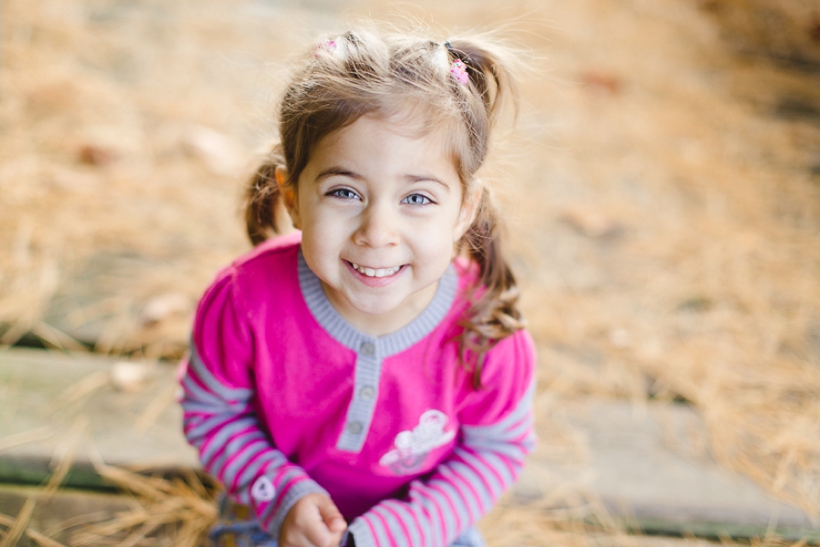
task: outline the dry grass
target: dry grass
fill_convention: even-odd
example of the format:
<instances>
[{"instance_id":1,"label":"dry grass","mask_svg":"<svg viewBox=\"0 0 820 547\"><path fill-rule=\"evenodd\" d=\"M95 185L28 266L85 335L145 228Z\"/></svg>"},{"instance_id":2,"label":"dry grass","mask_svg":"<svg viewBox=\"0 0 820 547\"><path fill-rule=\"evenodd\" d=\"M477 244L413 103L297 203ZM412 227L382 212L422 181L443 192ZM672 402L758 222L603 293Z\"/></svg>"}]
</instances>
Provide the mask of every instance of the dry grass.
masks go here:
<instances>
[{"instance_id":1,"label":"dry grass","mask_svg":"<svg viewBox=\"0 0 820 547\"><path fill-rule=\"evenodd\" d=\"M703 0L702 5L718 19L727 38L734 47L745 53L774 57L781 62L791 63L808 68L812 65L820 68L820 7L808 0L733 0L725 1Z\"/></svg>"},{"instance_id":2,"label":"dry grass","mask_svg":"<svg viewBox=\"0 0 820 547\"><path fill-rule=\"evenodd\" d=\"M7 547L15 546L23 533L38 545L45 547L70 547L103 546L133 547L150 545L155 547L170 546L196 547L203 544L207 531L217 518L212 494L195 474L191 473L182 478L169 479L142 475L122 469L99 464L97 471L124 494L133 498L133 509L117 513L112 519L106 516L82 515L56 525L42 532L29 526L29 520L38 502L48 498L48 492L37 498L29 497L15 518L0 514L0 526L5 527L4 531L0 530L0 545ZM48 485L56 487L62 479L56 473ZM56 537L65 538L65 543L58 541Z\"/></svg>"},{"instance_id":3,"label":"dry grass","mask_svg":"<svg viewBox=\"0 0 820 547\"><path fill-rule=\"evenodd\" d=\"M122 469L104 466L99 466L98 472L125 492L133 494L140 503L135 510L118 515L115 519L83 526L71 534L70 547L113 545L128 547L145 544L154 545L168 545L190 547L201 545L209 528L216 521L216 510L213 499L197 476L192 473L183 478L168 479L156 477L147 477ZM155 537L157 532L163 532L159 538Z\"/></svg>"},{"instance_id":4,"label":"dry grass","mask_svg":"<svg viewBox=\"0 0 820 547\"><path fill-rule=\"evenodd\" d=\"M682 3L631 2L623 12L602 1L585 3L551 47L553 62L567 73L576 69L581 89L560 100L533 99L549 119L558 120L553 135L537 135L521 143L523 157L538 157L538 177L530 164L515 171L522 179L540 179L527 185L528 199L518 203L519 225L542 237L515 246L525 270L527 315L541 346L543 390L571 395L585 393L641 399L649 393L663 400L681 396L695 404L709 427L712 453L724 464L751 477L778 496L816 516L820 515L820 258L820 182L810 171L820 147L820 127L813 118L783 119L761 102L739 102L733 92L743 83L746 97L789 96L798 89L820 106L819 82L767 64L755 70L721 50L717 31L705 15ZM578 220L578 208L613 225L614 233L598 236L594 228L602 223ZM542 154L544 144L565 145L571 153ZM595 43L625 44L606 52L594 51ZM601 75L621 83L619 90L600 85ZM592 21L599 21L595 38L582 31ZM572 111L575 117L570 123L560 109Z\"/></svg>"},{"instance_id":5,"label":"dry grass","mask_svg":"<svg viewBox=\"0 0 820 547\"><path fill-rule=\"evenodd\" d=\"M624 523L611 518L602 507L592 500L578 501L570 501L571 510L563 509L557 510L552 506L537 504L530 506L502 502L479 523L479 527L490 545L498 547L538 547L546 545L557 545L571 547L713 547L719 545L726 547L750 546L755 547L804 547L805 541L786 540L773 536L739 541L726 537L714 541L688 536L679 538L643 535L627 528Z\"/></svg>"},{"instance_id":6,"label":"dry grass","mask_svg":"<svg viewBox=\"0 0 820 547\"><path fill-rule=\"evenodd\" d=\"M16 516L0 515L0 543L1 547L13 547L24 535L40 547L63 547L110 546L126 547L151 546L157 547L172 546L196 547L203 544L208 530L216 520L217 510L214 501L215 485L190 470L182 470L175 476L161 476L148 469L128 469L107 465L101 460L93 444L88 442L87 431L89 424L88 416L77 407L77 403L90 396L94 390L100 389L98 375L92 375L68 388L44 411L54 425L1 439L0 450L38 441L48 436L60 439L54 451L51 464L53 471L45 485L29 493ZM82 509L74 509L70 500L40 508L40 516L53 510L59 515L73 515L66 520L39 530L34 510L61 495L59 491L74 463L81 448L91 459L97 474L120 493L118 506L130 507L118 512L101 501L90 498L86 504L79 502L79 507L89 507L98 512L84 514ZM149 427L159 411L155 407L169 404L167 392L161 392L136 420L135 425Z\"/></svg>"},{"instance_id":7,"label":"dry grass","mask_svg":"<svg viewBox=\"0 0 820 547\"><path fill-rule=\"evenodd\" d=\"M532 52L524 78L524 115L498 163L487 172L510 209L512 248L525 292L526 312L541 352L541 389L567 397L583 394L636 399L682 397L694 403L709 425L711 451L719 460L809 513L820 517L820 214L820 127L820 84L813 73L792 71L764 60L737 60L720 37L746 21L724 19L741 8L788 7L789 2L727 2L716 17L709 3L684 0L584 0L550 7L527 0L478 10L468 2L422 3L415 14L444 26L483 26L503 19ZM278 84L266 64L300 48L319 29L338 26L342 16L329 4L323 13L248 3L229 7L216 3L11 0L3 3L0 112L0 343L7 344L32 331L50 346L74 347L84 328L96 333L97 351L175 357L185 348L191 309L216 269L247 248L236 211L240 174L269 128L263 115ZM491 516L524 545L544 530L558 543L599 544L594 534L570 529L528 513L502 507ZM351 13L387 16L396 11L375 0L346 4ZM129 534L163 525L148 509ZM517 544L493 533L495 545ZM813 41L799 49L812 59ZM610 534L604 543L629 539Z\"/></svg>"}]
</instances>

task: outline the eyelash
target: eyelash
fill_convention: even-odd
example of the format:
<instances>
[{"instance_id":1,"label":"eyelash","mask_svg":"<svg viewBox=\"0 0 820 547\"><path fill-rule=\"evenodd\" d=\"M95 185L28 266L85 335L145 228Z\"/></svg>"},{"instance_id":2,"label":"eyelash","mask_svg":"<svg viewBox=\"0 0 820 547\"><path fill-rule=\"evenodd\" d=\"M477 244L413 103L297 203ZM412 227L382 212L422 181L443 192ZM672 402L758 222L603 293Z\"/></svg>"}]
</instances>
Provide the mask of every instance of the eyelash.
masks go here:
<instances>
[{"instance_id":1,"label":"eyelash","mask_svg":"<svg viewBox=\"0 0 820 547\"><path fill-rule=\"evenodd\" d=\"M331 191L326 194L331 197L334 197L342 199L353 199L351 198L361 199L356 192L348 188L339 188ZM340 195L344 193L348 195Z\"/></svg>"},{"instance_id":2,"label":"eyelash","mask_svg":"<svg viewBox=\"0 0 820 547\"><path fill-rule=\"evenodd\" d=\"M405 203L409 205L413 205L421 207L435 203L428 197L421 194L412 194L402 199L401 203ZM349 199L356 199L361 200L358 194L354 191L348 188L339 188L331 191L326 194L328 196L346 200ZM409 201L413 198L421 198L422 203L413 203Z\"/></svg>"},{"instance_id":3,"label":"eyelash","mask_svg":"<svg viewBox=\"0 0 820 547\"><path fill-rule=\"evenodd\" d=\"M430 198L421 194L412 194L403 199L401 203L406 203L412 205L420 206L424 206L432 204L434 202ZM410 199L415 197L420 198L425 201L422 203L410 203Z\"/></svg>"}]
</instances>

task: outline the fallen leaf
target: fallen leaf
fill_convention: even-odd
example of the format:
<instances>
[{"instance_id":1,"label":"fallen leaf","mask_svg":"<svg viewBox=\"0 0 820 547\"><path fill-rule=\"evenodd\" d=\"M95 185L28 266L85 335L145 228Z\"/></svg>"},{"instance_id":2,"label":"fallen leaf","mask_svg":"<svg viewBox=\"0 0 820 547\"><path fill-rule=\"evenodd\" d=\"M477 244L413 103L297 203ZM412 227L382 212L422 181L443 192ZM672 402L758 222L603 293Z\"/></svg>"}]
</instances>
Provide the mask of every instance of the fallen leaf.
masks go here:
<instances>
[{"instance_id":1,"label":"fallen leaf","mask_svg":"<svg viewBox=\"0 0 820 547\"><path fill-rule=\"evenodd\" d=\"M591 207L583 205L567 207L562 214L562 218L578 231L583 234L589 237L598 238L613 235L621 230L622 226L615 220L609 217L603 213Z\"/></svg>"},{"instance_id":2,"label":"fallen leaf","mask_svg":"<svg viewBox=\"0 0 820 547\"><path fill-rule=\"evenodd\" d=\"M238 147L225 135L211 128L196 125L189 127L182 137L182 143L186 152L201 159L212 173L225 176L230 175L235 175L242 165L242 155Z\"/></svg>"},{"instance_id":3,"label":"fallen leaf","mask_svg":"<svg viewBox=\"0 0 820 547\"><path fill-rule=\"evenodd\" d=\"M580 80L586 87L608 92L613 95L619 93L622 88L623 82L618 76L609 73L596 71L586 71L580 74Z\"/></svg>"},{"instance_id":4,"label":"fallen leaf","mask_svg":"<svg viewBox=\"0 0 820 547\"><path fill-rule=\"evenodd\" d=\"M140 316L144 325L149 326L159 322L171 316L187 313L191 310L191 302L186 294L179 292L170 292L158 296L148 301L142 311Z\"/></svg>"},{"instance_id":5,"label":"fallen leaf","mask_svg":"<svg viewBox=\"0 0 820 547\"><path fill-rule=\"evenodd\" d=\"M121 361L113 364L110 370L110 379L111 383L117 390L125 392L137 392L143 387L151 372L150 366L144 363Z\"/></svg>"},{"instance_id":6,"label":"fallen leaf","mask_svg":"<svg viewBox=\"0 0 820 547\"><path fill-rule=\"evenodd\" d=\"M109 164L118 159L120 155L118 151L111 148L90 144L80 146L77 155L80 162L88 165L101 166Z\"/></svg>"}]
</instances>

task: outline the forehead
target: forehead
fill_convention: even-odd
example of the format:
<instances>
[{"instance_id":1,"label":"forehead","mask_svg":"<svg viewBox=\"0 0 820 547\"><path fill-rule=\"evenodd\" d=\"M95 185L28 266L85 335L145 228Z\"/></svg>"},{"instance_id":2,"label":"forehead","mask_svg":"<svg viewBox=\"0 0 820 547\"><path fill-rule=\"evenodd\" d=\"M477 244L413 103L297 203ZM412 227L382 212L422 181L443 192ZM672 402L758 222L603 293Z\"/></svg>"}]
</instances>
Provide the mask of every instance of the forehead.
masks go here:
<instances>
[{"instance_id":1,"label":"forehead","mask_svg":"<svg viewBox=\"0 0 820 547\"><path fill-rule=\"evenodd\" d=\"M398 167L415 163L422 167L447 168L457 173L457 162L453 154L447 133L438 126L431 126L424 117L412 115L413 111L387 116L369 114L362 116L350 124L326 136L318 142L311 152L310 161L322 163L339 161L358 162L377 161L381 159L385 163L391 163Z\"/></svg>"}]
</instances>

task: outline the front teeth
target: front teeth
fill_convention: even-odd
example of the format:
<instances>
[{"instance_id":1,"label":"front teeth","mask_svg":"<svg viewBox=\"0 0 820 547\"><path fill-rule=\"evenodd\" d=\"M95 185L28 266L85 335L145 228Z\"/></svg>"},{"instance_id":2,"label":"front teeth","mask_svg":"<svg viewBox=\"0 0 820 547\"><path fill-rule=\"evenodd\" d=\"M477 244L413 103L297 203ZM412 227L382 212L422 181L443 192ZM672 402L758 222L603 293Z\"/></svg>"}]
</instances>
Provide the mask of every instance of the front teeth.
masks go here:
<instances>
[{"instance_id":1,"label":"front teeth","mask_svg":"<svg viewBox=\"0 0 820 547\"><path fill-rule=\"evenodd\" d=\"M398 272L401 267L399 266L393 268L375 269L363 267L353 263L351 263L352 267L359 272L369 277L384 277L393 275Z\"/></svg>"}]
</instances>

